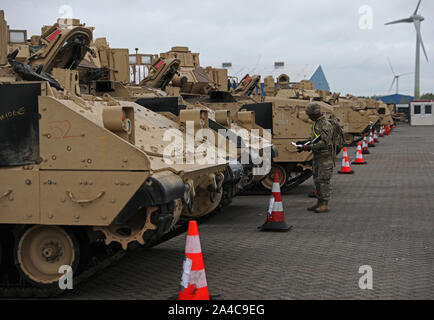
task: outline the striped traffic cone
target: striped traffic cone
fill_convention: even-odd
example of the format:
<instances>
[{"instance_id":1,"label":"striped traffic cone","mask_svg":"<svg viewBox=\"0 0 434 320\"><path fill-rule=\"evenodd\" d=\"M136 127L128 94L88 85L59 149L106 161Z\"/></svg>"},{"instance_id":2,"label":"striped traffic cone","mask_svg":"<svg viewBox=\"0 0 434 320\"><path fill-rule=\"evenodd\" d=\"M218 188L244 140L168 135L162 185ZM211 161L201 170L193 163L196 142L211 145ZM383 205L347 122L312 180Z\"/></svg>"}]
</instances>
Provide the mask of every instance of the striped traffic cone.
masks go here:
<instances>
[{"instance_id":1,"label":"striped traffic cone","mask_svg":"<svg viewBox=\"0 0 434 320\"><path fill-rule=\"evenodd\" d=\"M362 149L362 153L365 154L370 154L370 153L367 140L366 134L365 133L363 140Z\"/></svg>"},{"instance_id":2,"label":"striped traffic cone","mask_svg":"<svg viewBox=\"0 0 434 320\"><path fill-rule=\"evenodd\" d=\"M315 188L314 191L308 194L308 197L311 198L317 198L317 191Z\"/></svg>"},{"instance_id":3,"label":"striped traffic cone","mask_svg":"<svg viewBox=\"0 0 434 320\"><path fill-rule=\"evenodd\" d=\"M178 300L210 300L206 278L204 265L201 248L197 224L196 221L190 221L189 224L185 249L185 258L183 264L183 272L181 282L181 288L178 294Z\"/></svg>"},{"instance_id":4,"label":"striped traffic cone","mask_svg":"<svg viewBox=\"0 0 434 320\"><path fill-rule=\"evenodd\" d=\"M373 137L372 128L370 131L368 143L368 147L375 147L374 139Z\"/></svg>"},{"instance_id":5,"label":"striped traffic cone","mask_svg":"<svg viewBox=\"0 0 434 320\"><path fill-rule=\"evenodd\" d=\"M347 149L348 148L344 147L343 152L343 156L341 170L338 171L339 174L352 174L355 173L351 170L348 156Z\"/></svg>"},{"instance_id":6,"label":"striped traffic cone","mask_svg":"<svg viewBox=\"0 0 434 320\"><path fill-rule=\"evenodd\" d=\"M376 128L374 131L374 143L379 143L379 139Z\"/></svg>"},{"instance_id":7,"label":"striped traffic cone","mask_svg":"<svg viewBox=\"0 0 434 320\"><path fill-rule=\"evenodd\" d=\"M352 162L352 164L357 165L364 165L368 163L363 160L362 149L361 144L359 141L356 154L356 158L355 161Z\"/></svg>"},{"instance_id":8,"label":"striped traffic cone","mask_svg":"<svg viewBox=\"0 0 434 320\"><path fill-rule=\"evenodd\" d=\"M286 224L285 220L283 207L280 189L279 176L276 170L274 177L272 189L272 194L270 198L269 207L266 223L260 227L261 231L276 231L285 232L289 231L292 227L290 227Z\"/></svg>"},{"instance_id":9,"label":"striped traffic cone","mask_svg":"<svg viewBox=\"0 0 434 320\"><path fill-rule=\"evenodd\" d=\"M380 135L380 137L384 137L384 126L381 126L380 131L379 137Z\"/></svg>"}]
</instances>

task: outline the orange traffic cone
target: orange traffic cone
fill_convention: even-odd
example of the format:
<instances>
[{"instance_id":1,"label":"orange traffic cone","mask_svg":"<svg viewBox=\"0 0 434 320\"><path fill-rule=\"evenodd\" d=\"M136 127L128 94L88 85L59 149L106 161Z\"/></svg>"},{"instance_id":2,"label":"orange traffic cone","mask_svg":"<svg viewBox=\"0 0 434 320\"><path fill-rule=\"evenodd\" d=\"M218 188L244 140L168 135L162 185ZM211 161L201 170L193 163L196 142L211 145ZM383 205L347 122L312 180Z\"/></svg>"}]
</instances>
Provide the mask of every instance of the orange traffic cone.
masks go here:
<instances>
[{"instance_id":1,"label":"orange traffic cone","mask_svg":"<svg viewBox=\"0 0 434 320\"><path fill-rule=\"evenodd\" d=\"M358 144L356 157L355 161L352 162L352 164L357 165L364 165L368 163L363 160L362 150L361 143L359 142Z\"/></svg>"},{"instance_id":2,"label":"orange traffic cone","mask_svg":"<svg viewBox=\"0 0 434 320\"><path fill-rule=\"evenodd\" d=\"M178 300L210 300L206 278L200 242L197 224L196 221L190 221L189 224L185 249L185 258L183 264L183 272L181 282L181 288L178 294Z\"/></svg>"},{"instance_id":3,"label":"orange traffic cone","mask_svg":"<svg viewBox=\"0 0 434 320\"><path fill-rule=\"evenodd\" d=\"M368 149L368 144L366 134L365 134L363 139L362 152L364 154L370 154L369 147Z\"/></svg>"},{"instance_id":4,"label":"orange traffic cone","mask_svg":"<svg viewBox=\"0 0 434 320\"><path fill-rule=\"evenodd\" d=\"M266 223L260 227L261 231L276 231L285 232L289 231L292 227L290 227L286 224L285 220L283 207L280 189L280 185L278 172L276 170L274 177L272 189L272 194L270 200Z\"/></svg>"},{"instance_id":5,"label":"orange traffic cone","mask_svg":"<svg viewBox=\"0 0 434 320\"><path fill-rule=\"evenodd\" d=\"M343 156L341 170L337 172L340 174L351 174L355 173L351 170L348 156L347 149L348 148L344 147L343 152Z\"/></svg>"},{"instance_id":6,"label":"orange traffic cone","mask_svg":"<svg viewBox=\"0 0 434 320\"><path fill-rule=\"evenodd\" d=\"M379 139L376 128L374 132L374 143L379 143Z\"/></svg>"},{"instance_id":7,"label":"orange traffic cone","mask_svg":"<svg viewBox=\"0 0 434 320\"><path fill-rule=\"evenodd\" d=\"M370 131L368 143L368 147L375 147L374 139L373 137L372 128Z\"/></svg>"},{"instance_id":8,"label":"orange traffic cone","mask_svg":"<svg viewBox=\"0 0 434 320\"><path fill-rule=\"evenodd\" d=\"M311 198L317 198L317 191L315 188L314 191L308 194L308 197Z\"/></svg>"},{"instance_id":9,"label":"orange traffic cone","mask_svg":"<svg viewBox=\"0 0 434 320\"><path fill-rule=\"evenodd\" d=\"M384 137L384 126L381 126L380 131L379 137L380 135L380 137Z\"/></svg>"},{"instance_id":10,"label":"orange traffic cone","mask_svg":"<svg viewBox=\"0 0 434 320\"><path fill-rule=\"evenodd\" d=\"M385 135L389 136L390 132L390 129L388 125L386 125L385 128Z\"/></svg>"}]
</instances>

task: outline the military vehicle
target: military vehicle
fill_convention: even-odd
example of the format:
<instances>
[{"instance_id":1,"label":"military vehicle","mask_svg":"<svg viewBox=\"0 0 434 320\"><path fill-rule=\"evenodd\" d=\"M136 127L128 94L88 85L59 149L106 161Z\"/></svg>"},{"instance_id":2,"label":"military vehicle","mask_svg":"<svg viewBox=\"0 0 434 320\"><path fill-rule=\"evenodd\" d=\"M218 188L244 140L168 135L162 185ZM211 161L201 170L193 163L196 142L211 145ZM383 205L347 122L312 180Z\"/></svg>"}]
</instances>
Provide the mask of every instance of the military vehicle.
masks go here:
<instances>
[{"instance_id":1,"label":"military vehicle","mask_svg":"<svg viewBox=\"0 0 434 320\"><path fill-rule=\"evenodd\" d=\"M224 184L224 203L228 204L231 198L248 185L256 182L264 177L269 171L268 158L263 164L264 149L269 144L260 137L255 137L258 147L241 138L235 131L225 127L221 124L231 123L230 115L225 112L220 112L217 118L212 110L199 103L191 103L181 97L179 93L187 87L183 86L176 87L177 79L181 75L179 68L182 63L180 59L186 60L182 53L177 53L177 58L162 58L155 55L151 64L147 66L149 74L136 85L132 82L128 85L114 82L106 86L113 89L109 92L115 99L133 101L148 109L161 114L178 123L181 130L185 130L185 123L181 121L182 114L190 110L199 110L208 114L208 125L214 132L214 143L219 152L226 153L230 162L243 161L244 173L240 181L233 179ZM205 69L215 77L219 75L221 79L225 79L226 72L222 75L221 71L209 67ZM140 57L149 55L136 54L130 55L135 66ZM113 82L108 75L97 80L98 82L107 81ZM226 140L226 147L224 151L219 144L221 140ZM192 82L189 88L195 90L197 82ZM123 63L117 64L116 59L110 69L117 65L123 66ZM103 45L104 51L111 50L107 45ZM86 62L81 65L87 68L91 64ZM118 70L120 74L126 74L126 70ZM101 94L98 90L93 90L96 95ZM200 97L200 94L192 94L191 96ZM229 151L234 149L236 151L229 155ZM219 85L210 84L215 89ZM222 115L228 115L226 119L222 119ZM229 169L232 173L232 165L229 164ZM102 65L99 61L93 65ZM89 56L86 60L92 60ZM92 88L97 87L92 84ZM202 70L200 67L195 69Z\"/></svg>"},{"instance_id":2,"label":"military vehicle","mask_svg":"<svg viewBox=\"0 0 434 320\"><path fill-rule=\"evenodd\" d=\"M326 103L331 108L333 115L338 119L344 133L345 144L350 145L363 138L363 134L378 123L379 117L376 111L375 102L362 99L351 96L342 97L336 93L332 94L324 90L315 90L313 83L304 80L290 86L289 83L289 76L283 74L278 77L276 89L274 87L274 79L269 79L270 83L266 86L268 91L267 95L277 96L292 99L299 99Z\"/></svg>"},{"instance_id":3,"label":"military vehicle","mask_svg":"<svg viewBox=\"0 0 434 320\"><path fill-rule=\"evenodd\" d=\"M150 246L155 244L177 227L179 221L204 216L217 208L223 196L222 186L230 177L227 164L186 164L185 159L193 155L184 150L171 155L169 164L163 150L171 144L163 139L163 131L178 127L176 123L133 102L116 100L109 95L96 96L80 93L78 66L87 52L91 52L92 32L77 20L69 22L60 18L54 26L43 27L41 35L27 39L26 31L10 30L4 18L4 12L0 10L0 94L2 101L0 112L0 179L2 183L0 194L0 294L8 296L46 296L59 293L58 282L65 270L74 274L74 285L123 255L123 251L138 244ZM202 117L206 117L206 112L188 112L184 118L192 120L195 127L203 127ZM206 141L194 143L193 156L210 150Z\"/></svg>"},{"instance_id":4,"label":"military vehicle","mask_svg":"<svg viewBox=\"0 0 434 320\"><path fill-rule=\"evenodd\" d=\"M376 110L375 105L372 105L369 101L350 96L344 98L340 98L333 104L332 104L335 116L339 118L342 125L345 136L345 144L350 145L362 139L364 134L369 132L369 130L377 124L380 119Z\"/></svg>"},{"instance_id":5,"label":"military vehicle","mask_svg":"<svg viewBox=\"0 0 434 320\"><path fill-rule=\"evenodd\" d=\"M169 83L178 72L180 60L174 58L165 60L151 55L143 55L137 53L129 56L135 66L143 56L151 56L154 60L147 66L149 70L148 75L137 84L129 83L129 79L118 80L106 72L99 72L99 78L93 78L91 82L82 84L83 89L97 96L108 94L117 100L135 102L144 108L137 108L137 112L146 111L145 108L153 112L157 112L172 121L171 127L186 133L186 121L194 121L186 115L193 112L186 110L181 98L176 97L179 93L179 89L174 87L168 87ZM104 69L114 70L117 75L129 75L128 67L125 63L129 54L127 49L111 49L105 38L95 39L94 45L96 54L94 58L87 53L79 68L84 75L95 74L100 66ZM233 197L240 191L246 180L244 176L241 164L228 158L227 170L223 184L223 195L218 207L228 205ZM208 124L194 127L192 131L194 135L202 129L207 129L209 125L213 126L211 118ZM112 59L106 63L102 62L107 51ZM121 56L112 56L111 51L118 52L126 52ZM216 153L223 157L222 151L217 148ZM207 110L202 110L200 114L207 116ZM218 139L215 139L215 144L218 148ZM165 128L160 132L163 136Z\"/></svg>"},{"instance_id":6,"label":"military vehicle","mask_svg":"<svg viewBox=\"0 0 434 320\"><path fill-rule=\"evenodd\" d=\"M259 175L252 174L258 166L253 163L260 163L255 158L265 158L277 156L277 149L270 144L271 136L259 126L255 125L255 114L250 111L239 112L245 104L255 104L256 100L253 97L257 90L260 80L260 76L255 76L246 75L232 93L228 93L228 79L227 70L209 67L200 68L199 53L193 53L186 47L173 47L171 51L160 54L160 57L151 69L150 76L155 69L155 65L159 65L164 61L169 62L175 60L179 61L179 70L165 90L171 93L175 92L182 97L182 103L190 109L196 109L207 110L211 117L214 128L224 126L231 134L245 130L258 129L258 133L251 134L258 141L260 146L268 146L268 157L263 157L265 148L261 147L251 151L249 164L243 163L246 172L243 186L253 187L258 182L269 176L261 170ZM242 148L238 144L238 152ZM223 118L220 122L216 117ZM246 147L252 147L248 142ZM237 157L241 157L240 151Z\"/></svg>"},{"instance_id":7,"label":"military vehicle","mask_svg":"<svg viewBox=\"0 0 434 320\"><path fill-rule=\"evenodd\" d=\"M380 119L378 124L381 126L386 125L392 126L395 122L393 115L394 115L393 110L393 105L389 105L380 100L376 101L371 100L371 102L375 107L378 113Z\"/></svg>"}]
</instances>

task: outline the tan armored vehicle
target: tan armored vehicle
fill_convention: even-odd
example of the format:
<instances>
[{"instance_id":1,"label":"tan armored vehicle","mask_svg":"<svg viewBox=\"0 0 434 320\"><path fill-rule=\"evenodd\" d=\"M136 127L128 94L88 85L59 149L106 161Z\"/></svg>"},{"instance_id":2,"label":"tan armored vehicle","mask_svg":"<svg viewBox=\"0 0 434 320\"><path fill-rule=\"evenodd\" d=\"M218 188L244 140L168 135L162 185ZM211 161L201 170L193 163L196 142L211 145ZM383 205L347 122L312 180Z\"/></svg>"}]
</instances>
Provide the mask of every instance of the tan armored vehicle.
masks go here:
<instances>
[{"instance_id":1,"label":"tan armored vehicle","mask_svg":"<svg viewBox=\"0 0 434 320\"><path fill-rule=\"evenodd\" d=\"M179 87L182 93L201 94L206 94L212 90L217 89L218 85L212 82L208 73L210 70L208 71L200 66L198 53L193 53L186 47L181 47L173 47L170 51L160 54L160 58L165 60L170 59L176 59L180 61L180 67L179 74L173 77L172 84L175 87Z\"/></svg>"},{"instance_id":2,"label":"tan armored vehicle","mask_svg":"<svg viewBox=\"0 0 434 320\"><path fill-rule=\"evenodd\" d=\"M209 127L214 131L214 140L216 148L222 153L226 153L231 162L235 159L243 163L244 171L243 177L240 181L228 180L224 185L225 203L243 188L263 178L269 171L270 163L263 163L262 159L270 161L264 151L273 148L261 137L252 138L258 147L254 146L237 134L242 128L233 123L230 114L225 110L216 113L199 102L191 103L180 96L180 92L182 88L173 86L173 78L180 75L179 69L182 61L177 58L170 58L164 59L154 56L154 62L149 66L149 74L136 87L134 84L124 85L117 83L113 84L114 90L109 93L118 99L134 101L148 109L159 113L178 123L181 129L186 129L182 120L183 109L204 111L209 115L208 122ZM208 67L207 69L212 75L226 81L226 72ZM239 164L233 168L234 163L230 163L229 168L230 176L240 177L236 173L239 169ZM226 140L226 148L222 149L220 145L221 139ZM193 94L187 97L200 97L203 95ZM234 153L228 154L232 149L236 149Z\"/></svg>"},{"instance_id":3,"label":"tan armored vehicle","mask_svg":"<svg viewBox=\"0 0 434 320\"><path fill-rule=\"evenodd\" d=\"M382 126L383 125L393 125L395 122L393 116L394 115L393 110L393 105L389 105L380 100L378 101L374 101L370 102L375 106L377 112L380 119L378 125Z\"/></svg>"},{"instance_id":4,"label":"tan armored vehicle","mask_svg":"<svg viewBox=\"0 0 434 320\"><path fill-rule=\"evenodd\" d=\"M324 102L323 106L337 118L343 130L346 144L350 144L362 138L365 133L378 122L379 118L374 102L350 96L341 98L339 94L332 94L323 90L315 90L313 84L306 80L300 82L292 85L289 84L290 79L288 75L283 74L278 77L276 88L272 77L268 77L264 80L265 88L267 96L272 96L289 99L298 99L311 101Z\"/></svg>"},{"instance_id":5,"label":"tan armored vehicle","mask_svg":"<svg viewBox=\"0 0 434 320\"><path fill-rule=\"evenodd\" d=\"M174 88L178 88L182 99L182 103L189 109L207 110L211 116L212 126L216 130L226 129L232 136L237 132L248 130L252 135L253 140L259 141L257 148L253 148L249 142L244 140L250 150L249 163L242 161L245 171L244 187L248 185L252 186L257 182L268 176L269 170L256 170L258 162L263 166L259 158L266 159L270 163L272 157L277 156L277 149L271 146L271 136L268 137L261 127L255 125L255 115L251 111L245 112L238 112L247 103L257 103L251 96L255 93L260 81L260 76L255 76L246 75L231 95L228 91L228 81L227 70L208 67L204 69L200 67L199 53L193 53L185 47L173 47L171 51L160 54L160 59L154 64L149 77L153 77L156 70L155 65L162 64L161 60L170 64L174 59L179 61L178 75L174 76L171 83L165 90L172 93ZM242 157L243 149L238 142L238 161ZM205 71L209 76L197 77L199 71ZM251 129L256 129L258 133L252 133ZM256 175L252 172L261 172ZM142 83L146 83L146 78Z\"/></svg>"},{"instance_id":6,"label":"tan armored vehicle","mask_svg":"<svg viewBox=\"0 0 434 320\"><path fill-rule=\"evenodd\" d=\"M3 11L0 11L0 94L2 102L0 112L0 181L2 181L0 193L0 294L11 296L43 296L58 292L58 281L66 269L74 274L74 285L122 254L122 250L138 244L153 245L170 232L181 219L197 218L211 212L218 207L223 194L222 186L227 174L227 163L209 164L187 164L186 160L210 150L206 141L194 142L192 150L173 149L174 153L166 157L165 149L174 143L163 139L163 132L177 127L176 123L133 102L116 100L108 95L97 97L80 93L78 66L92 41L92 31L74 19L72 26L60 20L53 27L44 27L41 35L30 40L7 27ZM185 120L190 120L194 127L202 127L206 112L185 113ZM64 270L60 266L69 266Z\"/></svg>"},{"instance_id":7,"label":"tan armored vehicle","mask_svg":"<svg viewBox=\"0 0 434 320\"><path fill-rule=\"evenodd\" d=\"M380 118L379 117L375 105L371 104L369 101L350 96L344 98L340 98L332 105L335 116L339 118L342 125L345 136L345 143L349 145L363 138L363 134L367 133L369 129L375 126L378 122Z\"/></svg>"},{"instance_id":8,"label":"tan armored vehicle","mask_svg":"<svg viewBox=\"0 0 434 320\"><path fill-rule=\"evenodd\" d=\"M333 115L338 119L343 130L346 144L351 144L361 139L366 132L378 122L379 118L374 105L371 101L349 96L341 98L339 94L332 94L329 92L322 90L315 90L312 83L308 81L302 81L299 83L292 85L290 89L280 89L276 95L284 96L288 98L294 98L313 101L321 101L328 105L333 112ZM279 78L283 77L284 80L287 76L282 74Z\"/></svg>"},{"instance_id":9,"label":"tan armored vehicle","mask_svg":"<svg viewBox=\"0 0 434 320\"><path fill-rule=\"evenodd\" d=\"M111 49L105 38L97 39L94 43L100 43L95 48L95 56L86 55L79 68L84 75L91 74L99 74L99 77L93 77L92 81L86 84L82 82L82 88L97 96L108 94L118 100L135 102L145 108L137 108L135 112L157 112L171 121L171 128L179 130L185 134L187 129L186 121L193 121L190 115L195 112L184 110L185 106L182 102L182 98L178 97L179 93L179 88L167 86L178 72L180 60L172 58L166 60L153 56L154 60L148 67L149 71L147 76L137 85L126 80L118 81L112 75L102 72L95 72L100 65L105 69L115 70L114 74L130 74L125 62L128 54L128 49ZM244 185L247 178L243 176L242 165L229 157L227 161L222 161L228 164L223 184L223 196L219 203L219 207L229 204L231 200L240 190ZM190 131L194 135L204 129L208 129L209 125L213 126L212 119L207 119L208 115L207 110L203 110L198 114L205 115L207 124L195 127ZM122 52L127 50L125 55L112 58L108 63L102 63L106 52ZM216 147L215 152L224 158L225 151L218 148L219 139L215 136L214 143ZM136 53L133 60L135 64L143 55ZM167 128L163 128L162 135Z\"/></svg>"}]
</instances>

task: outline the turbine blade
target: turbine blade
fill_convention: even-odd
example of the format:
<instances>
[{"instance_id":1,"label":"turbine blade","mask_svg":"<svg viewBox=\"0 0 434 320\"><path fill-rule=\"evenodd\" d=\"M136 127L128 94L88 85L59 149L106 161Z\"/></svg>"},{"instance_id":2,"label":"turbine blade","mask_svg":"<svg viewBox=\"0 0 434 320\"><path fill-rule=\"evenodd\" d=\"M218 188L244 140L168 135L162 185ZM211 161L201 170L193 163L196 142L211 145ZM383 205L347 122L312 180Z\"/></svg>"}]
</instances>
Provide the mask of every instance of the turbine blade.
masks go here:
<instances>
[{"instance_id":1,"label":"turbine blade","mask_svg":"<svg viewBox=\"0 0 434 320\"><path fill-rule=\"evenodd\" d=\"M414 13L415 16L418 12L419 6L420 8L421 0L419 0L418 4Z\"/></svg>"},{"instance_id":2,"label":"turbine blade","mask_svg":"<svg viewBox=\"0 0 434 320\"><path fill-rule=\"evenodd\" d=\"M407 18L394 21L384 24L387 25L402 23L412 23L414 20L410 17L411 18Z\"/></svg>"},{"instance_id":3,"label":"turbine blade","mask_svg":"<svg viewBox=\"0 0 434 320\"><path fill-rule=\"evenodd\" d=\"M389 57L388 58L388 62L390 67L393 74L394 75L396 75L392 66L392 64Z\"/></svg>"},{"instance_id":4,"label":"turbine blade","mask_svg":"<svg viewBox=\"0 0 434 320\"><path fill-rule=\"evenodd\" d=\"M429 61L427 54L422 38L420 31L419 30L419 35L418 35L420 39L420 41L425 57L428 63Z\"/></svg>"},{"instance_id":5,"label":"turbine blade","mask_svg":"<svg viewBox=\"0 0 434 320\"><path fill-rule=\"evenodd\" d=\"M409 73L405 73L397 75L397 77L405 76L413 74L413 72L407 72Z\"/></svg>"},{"instance_id":6,"label":"turbine blade","mask_svg":"<svg viewBox=\"0 0 434 320\"><path fill-rule=\"evenodd\" d=\"M417 37L418 37L424 53L426 59L429 63L429 61L425 47L422 39L420 27L420 21L414 21L414 25L417 33Z\"/></svg>"},{"instance_id":7,"label":"turbine blade","mask_svg":"<svg viewBox=\"0 0 434 320\"><path fill-rule=\"evenodd\" d=\"M396 78L394 77L391 85L388 92L390 93L396 80Z\"/></svg>"}]
</instances>

